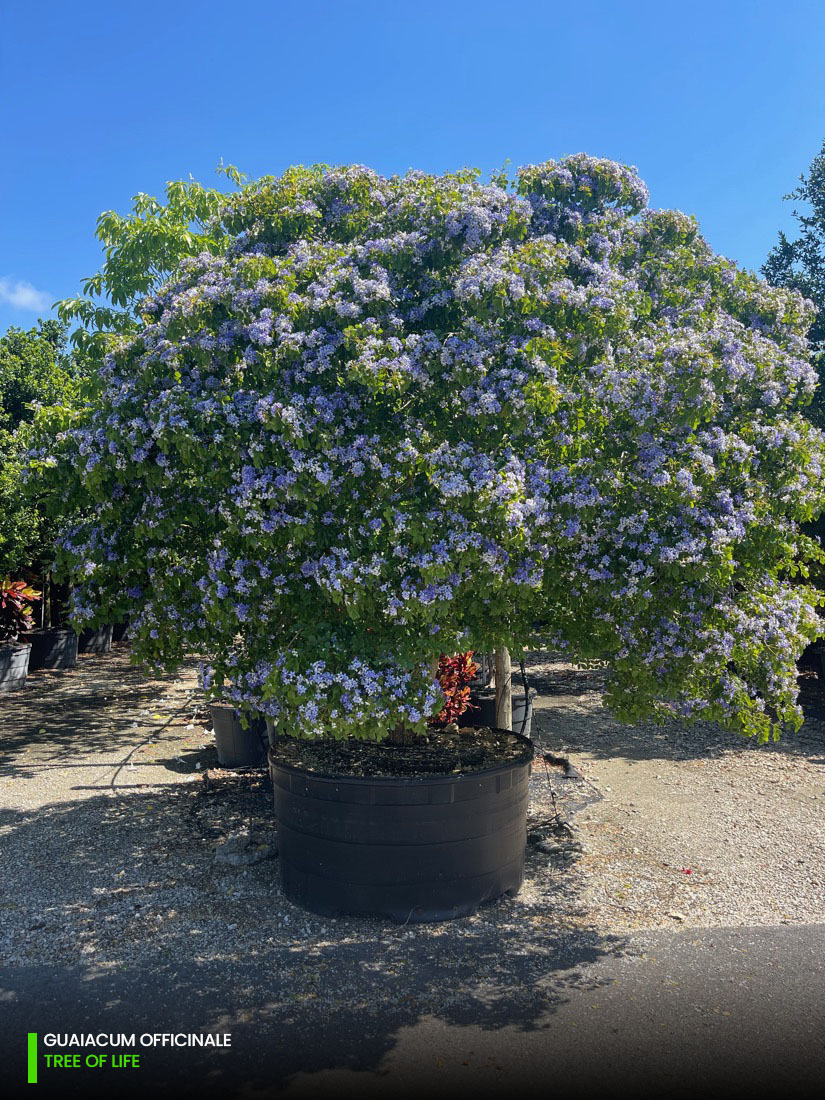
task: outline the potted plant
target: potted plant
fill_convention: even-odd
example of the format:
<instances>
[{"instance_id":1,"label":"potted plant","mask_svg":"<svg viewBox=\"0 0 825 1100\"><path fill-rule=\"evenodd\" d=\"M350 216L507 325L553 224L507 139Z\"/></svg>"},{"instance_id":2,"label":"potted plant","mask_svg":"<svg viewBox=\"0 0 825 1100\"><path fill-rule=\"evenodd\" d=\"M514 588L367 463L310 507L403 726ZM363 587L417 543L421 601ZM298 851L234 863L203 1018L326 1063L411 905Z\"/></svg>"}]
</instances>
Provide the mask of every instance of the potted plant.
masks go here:
<instances>
[{"instance_id":1,"label":"potted plant","mask_svg":"<svg viewBox=\"0 0 825 1100\"><path fill-rule=\"evenodd\" d=\"M471 708L465 719L468 724L482 726L496 724L496 688L483 688L471 693L468 700ZM507 727L530 738L532 731L533 700L536 694L532 691L518 692L511 695L510 713Z\"/></svg>"},{"instance_id":2,"label":"potted plant","mask_svg":"<svg viewBox=\"0 0 825 1100\"><path fill-rule=\"evenodd\" d=\"M21 580L12 581L8 576L0 582L0 693L21 688L26 682L31 647L29 643L17 641L20 635L33 626L32 605L41 594L25 581Z\"/></svg>"},{"instance_id":3,"label":"potted plant","mask_svg":"<svg viewBox=\"0 0 825 1100\"><path fill-rule=\"evenodd\" d=\"M438 713L429 719L429 725L434 725L453 723L461 716L466 723L468 711L472 712L476 708L471 699L471 687L480 669L479 662L474 659L474 654L472 650L461 654L440 656L436 672L436 679L444 695L444 705ZM495 714L485 723L490 726L495 726Z\"/></svg>"},{"instance_id":4,"label":"potted plant","mask_svg":"<svg viewBox=\"0 0 825 1100\"><path fill-rule=\"evenodd\" d=\"M265 762L268 746L265 720L260 717L245 715L231 703L216 701L211 701L209 707L219 764L225 767L247 767Z\"/></svg>"},{"instance_id":5,"label":"potted plant","mask_svg":"<svg viewBox=\"0 0 825 1100\"><path fill-rule=\"evenodd\" d=\"M48 575L40 610L40 626L32 628L25 636L31 647L29 669L34 670L44 669L53 671L71 668L76 665L78 653L78 636L74 629L67 623L69 595L69 585L56 582Z\"/></svg>"},{"instance_id":6,"label":"potted plant","mask_svg":"<svg viewBox=\"0 0 825 1100\"><path fill-rule=\"evenodd\" d=\"M51 626L33 630L25 636L31 647L30 669L34 670L38 669L57 670L73 668L77 664L78 646L78 636L70 626Z\"/></svg>"},{"instance_id":7,"label":"potted plant","mask_svg":"<svg viewBox=\"0 0 825 1100\"><path fill-rule=\"evenodd\" d=\"M78 653L85 654L105 655L110 652L113 639L114 626L111 622L94 628L90 627L84 628L78 637Z\"/></svg>"},{"instance_id":8,"label":"potted plant","mask_svg":"<svg viewBox=\"0 0 825 1100\"><path fill-rule=\"evenodd\" d=\"M818 552L797 526L823 507L824 480L798 476L825 459L822 437L799 412L816 382L803 338L811 309L798 294L770 287L712 252L689 217L670 211L645 212L646 190L633 169L580 154L483 184L475 172L383 178L363 167L297 169L240 187L211 218L206 246L135 305L120 337L104 333L99 387L83 409L43 413L30 473L60 492L75 521L59 539L58 566L76 582L74 620L80 625L128 610L133 658L166 669L192 652L212 654L205 684L212 697L268 718L283 887L292 899L321 911L374 912L412 921L461 914L521 882L531 747L511 732L428 726L445 702L435 676L440 655L545 646L611 662L606 701L623 719L664 715L715 721L762 741L799 722L794 657L819 630L815 591L793 578L794 554ZM508 680L501 674L498 711L505 711ZM119 269L117 242L110 242L107 264Z\"/></svg>"}]
</instances>

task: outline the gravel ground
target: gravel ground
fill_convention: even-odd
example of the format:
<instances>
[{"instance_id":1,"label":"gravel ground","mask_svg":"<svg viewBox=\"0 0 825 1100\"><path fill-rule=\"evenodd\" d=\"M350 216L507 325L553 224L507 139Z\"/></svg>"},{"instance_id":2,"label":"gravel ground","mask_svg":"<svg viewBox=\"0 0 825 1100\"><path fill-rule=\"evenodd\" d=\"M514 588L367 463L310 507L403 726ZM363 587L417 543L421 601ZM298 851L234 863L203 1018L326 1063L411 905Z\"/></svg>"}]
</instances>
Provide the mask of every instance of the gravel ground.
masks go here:
<instances>
[{"instance_id":1,"label":"gravel ground","mask_svg":"<svg viewBox=\"0 0 825 1100\"><path fill-rule=\"evenodd\" d=\"M819 923L825 914L825 721L809 716L797 734L788 734L779 742L761 746L706 724L624 725L613 720L600 704L603 674L536 657L530 662L530 678L540 692L535 708L542 739L572 760L601 796L575 817L586 847L576 866L578 899L592 927L615 933L680 925L688 927L743 926Z\"/></svg>"},{"instance_id":2,"label":"gravel ground","mask_svg":"<svg viewBox=\"0 0 825 1100\"><path fill-rule=\"evenodd\" d=\"M520 896L493 902L468 919L406 928L376 920L316 918L284 899L278 881L271 790L263 770L222 771L218 764L196 688L194 661L177 675L154 681L129 664L126 644L106 657L81 657L75 671L31 674L25 690L0 698L0 878L0 964L25 966L52 962L109 970L148 960L158 966L185 958L209 964L260 957L291 969L294 1004L311 1000L329 1010L362 1001L380 1011L379 987L398 991L424 945L433 977L414 993L422 1010L461 996L461 977L472 979L474 1001L495 1008L497 991L506 982L510 1017L515 984L533 999L552 969L561 936L575 932L584 957L591 942L594 955L636 930L674 927L743 926L825 922L825 723L814 719L780 745L755 747L709 726L624 727L609 717L600 705L600 673L533 656L529 672L539 692L533 724L543 751L569 757L582 777L537 759L531 783L526 879ZM349 970L346 988L328 978L349 954L359 962Z\"/></svg>"}]
</instances>

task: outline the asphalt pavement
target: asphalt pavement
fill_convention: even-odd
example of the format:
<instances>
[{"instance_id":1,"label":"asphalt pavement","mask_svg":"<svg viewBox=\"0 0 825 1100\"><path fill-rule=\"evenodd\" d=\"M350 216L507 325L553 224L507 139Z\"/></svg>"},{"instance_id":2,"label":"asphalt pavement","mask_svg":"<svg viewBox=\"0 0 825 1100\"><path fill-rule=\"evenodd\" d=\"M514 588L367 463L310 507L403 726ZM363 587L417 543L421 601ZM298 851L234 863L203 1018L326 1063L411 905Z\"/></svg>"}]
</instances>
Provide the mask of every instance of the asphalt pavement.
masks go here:
<instances>
[{"instance_id":1,"label":"asphalt pavement","mask_svg":"<svg viewBox=\"0 0 825 1100\"><path fill-rule=\"evenodd\" d=\"M433 1002L432 989L450 983L449 972L423 950L414 969L406 971L403 990L376 985L374 997L362 996L332 1013L324 999L293 1001L287 969L265 956L229 967L219 961L170 963L149 969L42 966L5 967L0 971L1 1045L6 1086L26 1085L28 1033L38 1034L37 1078L30 1095L81 1096L113 1095L287 1097L418 1096L445 1091L450 1097L623 1095L677 1097L757 1095L772 1091L795 1098L823 1095L825 1082L825 925L644 932L596 946L588 936L560 937L551 958L542 959L539 981L530 981L531 959L517 960L512 986L485 992L457 987ZM135 1047L46 1047L46 1035L135 1034ZM141 1046L141 1037L166 1034L229 1034L228 1048ZM86 1056L136 1054L139 1065L87 1067ZM46 1054L79 1053L79 1067L46 1065ZM348 962L362 989L364 960L355 944Z\"/></svg>"}]
</instances>

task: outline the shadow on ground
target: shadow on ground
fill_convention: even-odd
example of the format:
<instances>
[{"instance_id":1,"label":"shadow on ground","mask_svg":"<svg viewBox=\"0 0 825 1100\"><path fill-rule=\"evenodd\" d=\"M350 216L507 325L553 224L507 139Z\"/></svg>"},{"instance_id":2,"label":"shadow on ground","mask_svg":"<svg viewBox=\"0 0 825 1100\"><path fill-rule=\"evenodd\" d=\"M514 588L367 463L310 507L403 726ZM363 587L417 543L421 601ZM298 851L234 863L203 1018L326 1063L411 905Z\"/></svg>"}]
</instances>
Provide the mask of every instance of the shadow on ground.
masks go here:
<instances>
[{"instance_id":1,"label":"shadow on ground","mask_svg":"<svg viewBox=\"0 0 825 1100\"><path fill-rule=\"evenodd\" d=\"M545 654L529 654L525 664L530 686L537 691L533 722L545 751L587 753L598 758L687 760L699 757L721 758L731 753L752 752L787 757L802 756L825 765L825 695L811 667L803 662L800 666L800 701L807 719L798 732L787 732L779 742L761 745L710 723L699 723L693 726L675 720L661 724L643 721L628 725L617 721L603 708L600 697L604 691L606 675L604 669L585 669L565 667L549 660Z\"/></svg>"},{"instance_id":2,"label":"shadow on ground","mask_svg":"<svg viewBox=\"0 0 825 1100\"><path fill-rule=\"evenodd\" d=\"M0 773L10 777L31 777L35 765L40 768L55 764L66 766L67 757L80 763L88 756L101 753L113 753L133 747L139 739L138 727L153 726L159 734L179 709L179 717L194 710L188 689L196 662L190 659L183 666L173 692L174 679L157 680L145 667L130 664L128 645L119 644L105 657L81 655L76 668L51 672L43 669L29 675L24 689L0 696L0 724L3 730L0 745ZM164 715L151 716L159 705L164 709Z\"/></svg>"},{"instance_id":3,"label":"shadow on ground","mask_svg":"<svg viewBox=\"0 0 825 1100\"><path fill-rule=\"evenodd\" d=\"M499 1069L483 1037L543 1035L581 993L608 983L590 968L601 960L633 956L636 949L621 937L598 934L580 906L575 870L534 843L528 846L525 885L519 897L500 899L461 921L403 927L380 921L320 918L296 908L281 893L276 859L237 869L215 860L222 841L238 832L275 844L272 795L264 772L196 777L191 770L202 757L179 756L161 761L169 769L190 773L167 785L142 786L139 769L116 777L109 791L70 801L57 798L35 809L0 810L3 886L0 902L0 997L5 1021L0 1046L9 1067L18 1065L26 1033L230 1032L232 1051L150 1049L138 1079L107 1072L58 1075L55 1095L98 1095L133 1084L182 1096L271 1095L297 1077L332 1070L366 1071L380 1082L403 1034L430 1021L455 1029L457 1065ZM135 711L150 712L157 702L169 717L187 696L188 684L150 681L119 653L71 673L37 679L19 696L0 700L6 772L28 789L26 747L41 770L107 751L129 753L136 743ZM625 726L610 719L597 703L601 673L580 670L565 678L536 660L531 677L542 694L535 719L545 749L566 748L612 757L685 759L752 750L825 759L821 727L814 723L777 746L757 747L712 728ZM531 828L538 832L564 803L594 797L585 783L564 780L538 765L531 780ZM42 1076L39 1091L50 1092L55 1079ZM654 1008L644 1026L662 1026ZM676 1020L674 1042L681 1043L682 1021ZM550 1076L543 1084L556 1092L560 1083ZM422 1047L422 1062L435 1056Z\"/></svg>"},{"instance_id":4,"label":"shadow on ground","mask_svg":"<svg viewBox=\"0 0 825 1100\"><path fill-rule=\"evenodd\" d=\"M293 906L281 893L276 859L238 870L215 863L214 852L222 838L239 829L272 840L271 788L263 772L162 788L149 794L113 793L25 812L4 810L0 815L6 882L2 911L4 969L0 983L8 1038L18 1017L25 1031L56 1032L230 1031L233 1035L233 1055L197 1052L199 1095L221 1093L228 1072L252 1089L271 1088L295 1075L334 1067L378 1071L401 1030L427 1018L460 1028L541 1030L572 989L596 987L580 970L606 954L622 953L622 940L564 923L563 914L576 906L571 878L530 846L524 897L499 899L471 917L439 924L400 926L379 920L316 917ZM192 1057L168 1051L149 1059L177 1088L191 1082ZM89 1093L89 1076L83 1074L77 1090ZM61 1092L70 1094L74 1079L61 1080Z\"/></svg>"}]
</instances>

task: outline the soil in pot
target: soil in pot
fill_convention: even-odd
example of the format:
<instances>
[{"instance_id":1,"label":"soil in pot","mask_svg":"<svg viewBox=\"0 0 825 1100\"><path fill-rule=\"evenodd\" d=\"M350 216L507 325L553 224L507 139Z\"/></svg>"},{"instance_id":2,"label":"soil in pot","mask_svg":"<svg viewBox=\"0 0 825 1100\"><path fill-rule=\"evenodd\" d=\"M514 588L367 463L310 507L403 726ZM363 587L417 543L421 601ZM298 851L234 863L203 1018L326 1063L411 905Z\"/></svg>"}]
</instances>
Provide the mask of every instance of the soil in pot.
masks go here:
<instances>
[{"instance_id":1,"label":"soil in pot","mask_svg":"<svg viewBox=\"0 0 825 1100\"><path fill-rule=\"evenodd\" d=\"M50 629L31 632L26 638L31 644L31 653L29 663L29 671L40 669L56 670L74 667L77 661L78 645L78 637L73 629Z\"/></svg>"},{"instance_id":2,"label":"soil in pot","mask_svg":"<svg viewBox=\"0 0 825 1100\"><path fill-rule=\"evenodd\" d=\"M78 652L82 654L90 654L103 655L110 652L113 638L113 624L107 624L95 629L86 629L81 632L78 641Z\"/></svg>"},{"instance_id":3,"label":"soil in pot","mask_svg":"<svg viewBox=\"0 0 825 1100\"><path fill-rule=\"evenodd\" d=\"M31 644L19 642L0 645L0 694L22 688L26 682L31 648Z\"/></svg>"},{"instance_id":4,"label":"soil in pot","mask_svg":"<svg viewBox=\"0 0 825 1100\"><path fill-rule=\"evenodd\" d=\"M391 778L423 778L479 771L522 758L530 750L509 732L491 727L480 728L465 726L460 728L434 727L406 744L364 741L355 739L344 740L320 739L316 741L286 737L279 737L274 755L278 761L321 775L332 776L367 776Z\"/></svg>"},{"instance_id":5,"label":"soil in pot","mask_svg":"<svg viewBox=\"0 0 825 1100\"><path fill-rule=\"evenodd\" d=\"M505 730L444 729L404 746L352 741L310 742L281 738L270 752L283 890L293 902L322 915L373 915L404 923L443 920L468 915L483 903L519 889L523 878L529 777L533 748L529 741Z\"/></svg>"},{"instance_id":6,"label":"soil in pot","mask_svg":"<svg viewBox=\"0 0 825 1100\"><path fill-rule=\"evenodd\" d=\"M251 720L246 730L242 728L240 712L231 704L210 703L209 708L212 720L219 763L226 767L237 767L250 766L263 763L265 759L267 741L264 722L257 720Z\"/></svg>"}]
</instances>

